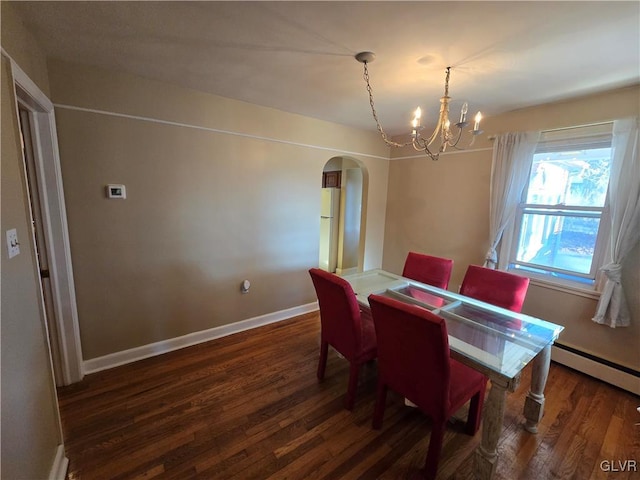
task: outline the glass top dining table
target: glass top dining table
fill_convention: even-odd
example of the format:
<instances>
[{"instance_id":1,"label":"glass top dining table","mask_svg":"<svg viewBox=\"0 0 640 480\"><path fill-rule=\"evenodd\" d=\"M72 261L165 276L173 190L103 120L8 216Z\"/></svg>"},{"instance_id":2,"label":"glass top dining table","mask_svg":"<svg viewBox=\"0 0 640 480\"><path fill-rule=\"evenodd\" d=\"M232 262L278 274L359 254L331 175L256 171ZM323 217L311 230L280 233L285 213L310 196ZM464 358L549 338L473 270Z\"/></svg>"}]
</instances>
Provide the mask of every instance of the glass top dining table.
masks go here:
<instances>
[{"instance_id":1,"label":"glass top dining table","mask_svg":"<svg viewBox=\"0 0 640 480\"><path fill-rule=\"evenodd\" d=\"M428 285L382 270L377 269L343 276L350 283L363 312L370 314L368 298L371 294L383 295L427 308L446 320L451 357L487 375L491 382L491 387L484 407L482 433L482 442L476 451L474 470L477 478L488 479L494 477L498 455L497 446L502 427L507 391L514 391L519 385L521 372L529 363L533 363L530 389L524 404L525 429L532 433L537 433L537 426L542 416L544 407L544 388L549 371L551 346L565 327L541 319L508 310L459 294Z\"/></svg>"},{"instance_id":2,"label":"glass top dining table","mask_svg":"<svg viewBox=\"0 0 640 480\"><path fill-rule=\"evenodd\" d=\"M368 299L370 294L379 294L391 297L407 303L413 303L428 309L445 318L449 337L450 350L472 361L478 369L490 375L503 377L507 381L514 379L531 360L548 345L557 339L563 327L540 319L508 310L452 292L428 285L381 270L373 270L345 276L344 277L351 285L361 306L369 308Z\"/></svg>"}]
</instances>

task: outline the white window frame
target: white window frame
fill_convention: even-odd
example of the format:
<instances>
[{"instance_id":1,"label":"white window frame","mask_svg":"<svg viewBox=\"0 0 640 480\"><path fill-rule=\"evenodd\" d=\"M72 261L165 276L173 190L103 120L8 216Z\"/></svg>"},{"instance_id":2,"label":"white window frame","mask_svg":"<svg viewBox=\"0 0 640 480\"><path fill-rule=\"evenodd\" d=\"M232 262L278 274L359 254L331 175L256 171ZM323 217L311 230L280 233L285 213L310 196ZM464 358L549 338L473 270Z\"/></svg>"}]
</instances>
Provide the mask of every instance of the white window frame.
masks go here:
<instances>
[{"instance_id":1,"label":"white window frame","mask_svg":"<svg viewBox=\"0 0 640 480\"><path fill-rule=\"evenodd\" d=\"M506 229L500 249L498 268L531 278L532 283L595 298L599 296L598 289L600 278L599 268L605 263L610 229L608 192L603 207L581 207L562 205L545 207L538 204L526 204L530 180L523 188L521 201L518 205L511 226ZM516 260L520 232L523 216L532 211L548 211L550 215L572 216L570 212L600 212L600 220L591 269L588 274L573 273L572 276L585 278L585 282L541 274L513 266L517 264L534 268L540 267ZM534 154L590 148L599 148L611 146L612 131L613 123L584 126L543 132ZM541 270L566 272L552 268L540 268Z\"/></svg>"}]
</instances>

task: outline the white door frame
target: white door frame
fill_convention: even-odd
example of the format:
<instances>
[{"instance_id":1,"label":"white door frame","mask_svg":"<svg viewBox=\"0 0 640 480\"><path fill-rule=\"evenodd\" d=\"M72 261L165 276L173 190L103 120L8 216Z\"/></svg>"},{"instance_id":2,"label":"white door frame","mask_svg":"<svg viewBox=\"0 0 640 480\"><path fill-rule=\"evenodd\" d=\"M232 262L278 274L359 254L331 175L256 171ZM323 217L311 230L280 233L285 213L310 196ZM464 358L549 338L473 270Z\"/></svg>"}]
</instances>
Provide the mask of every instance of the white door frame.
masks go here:
<instances>
[{"instance_id":1,"label":"white door frame","mask_svg":"<svg viewBox=\"0 0 640 480\"><path fill-rule=\"evenodd\" d=\"M48 256L56 326L59 333L56 338L50 338L51 342L56 342L60 353L60 365L56 366L62 374L62 378L57 380L58 384L68 385L82 380L84 375L78 319L65 204L53 104L48 98L4 50L1 52L10 60L16 98L31 113L35 171L42 201L42 214Z\"/></svg>"}]
</instances>

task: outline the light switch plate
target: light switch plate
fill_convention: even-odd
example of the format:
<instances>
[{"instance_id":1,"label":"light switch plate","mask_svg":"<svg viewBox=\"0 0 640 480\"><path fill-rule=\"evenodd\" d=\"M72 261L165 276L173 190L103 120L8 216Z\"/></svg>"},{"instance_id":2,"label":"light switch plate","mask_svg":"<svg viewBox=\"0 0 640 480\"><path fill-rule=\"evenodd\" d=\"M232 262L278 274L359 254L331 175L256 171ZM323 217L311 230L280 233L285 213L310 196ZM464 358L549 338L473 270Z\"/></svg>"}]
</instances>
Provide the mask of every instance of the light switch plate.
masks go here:
<instances>
[{"instance_id":1,"label":"light switch plate","mask_svg":"<svg viewBox=\"0 0 640 480\"><path fill-rule=\"evenodd\" d=\"M9 258L12 258L16 256L20 253L19 245L17 237L17 229L11 229L6 231L7 245L8 250Z\"/></svg>"}]
</instances>

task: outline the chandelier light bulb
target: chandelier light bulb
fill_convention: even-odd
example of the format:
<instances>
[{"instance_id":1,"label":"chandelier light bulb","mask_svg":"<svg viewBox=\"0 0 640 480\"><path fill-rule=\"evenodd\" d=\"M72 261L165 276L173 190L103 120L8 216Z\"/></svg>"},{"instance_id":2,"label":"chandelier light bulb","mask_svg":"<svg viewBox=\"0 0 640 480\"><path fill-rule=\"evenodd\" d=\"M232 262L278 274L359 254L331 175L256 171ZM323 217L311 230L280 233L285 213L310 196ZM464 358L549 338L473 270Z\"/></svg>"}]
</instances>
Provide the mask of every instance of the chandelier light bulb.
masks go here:
<instances>
[{"instance_id":1,"label":"chandelier light bulb","mask_svg":"<svg viewBox=\"0 0 640 480\"><path fill-rule=\"evenodd\" d=\"M466 118L468 110L468 103L466 102L464 102L461 109L460 121L459 122L460 124L464 124L466 122Z\"/></svg>"},{"instance_id":2,"label":"chandelier light bulb","mask_svg":"<svg viewBox=\"0 0 640 480\"><path fill-rule=\"evenodd\" d=\"M482 118L481 112L479 111L478 111L474 119L475 120L474 127L474 131L478 131L480 126L480 122Z\"/></svg>"},{"instance_id":3,"label":"chandelier light bulb","mask_svg":"<svg viewBox=\"0 0 640 480\"><path fill-rule=\"evenodd\" d=\"M417 107L414 114L415 118L419 120L421 117L421 108L419 107Z\"/></svg>"}]
</instances>

